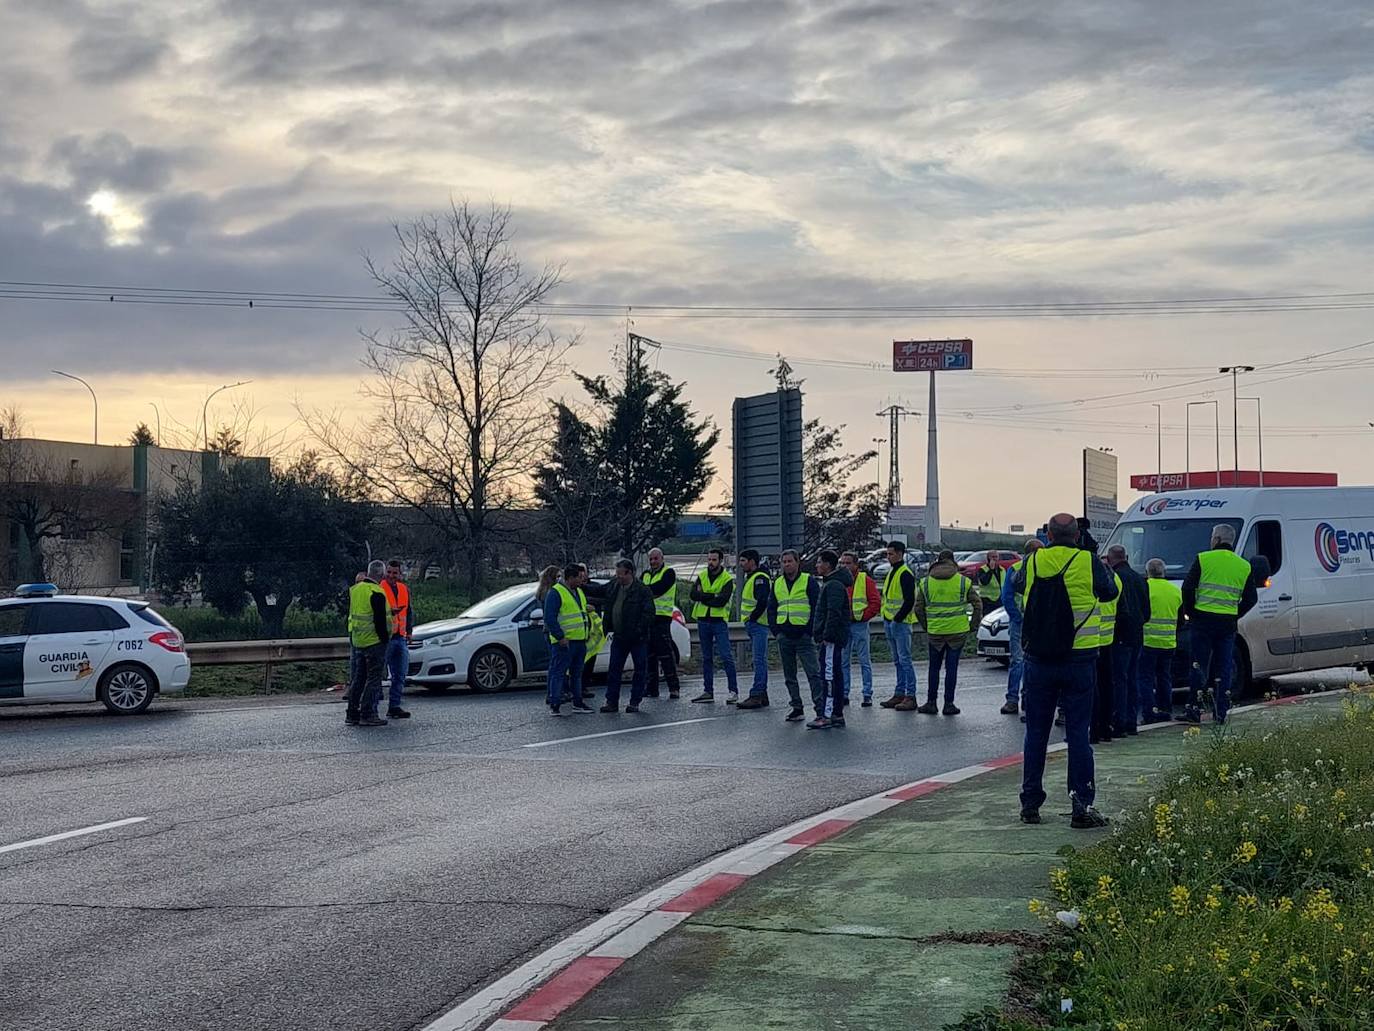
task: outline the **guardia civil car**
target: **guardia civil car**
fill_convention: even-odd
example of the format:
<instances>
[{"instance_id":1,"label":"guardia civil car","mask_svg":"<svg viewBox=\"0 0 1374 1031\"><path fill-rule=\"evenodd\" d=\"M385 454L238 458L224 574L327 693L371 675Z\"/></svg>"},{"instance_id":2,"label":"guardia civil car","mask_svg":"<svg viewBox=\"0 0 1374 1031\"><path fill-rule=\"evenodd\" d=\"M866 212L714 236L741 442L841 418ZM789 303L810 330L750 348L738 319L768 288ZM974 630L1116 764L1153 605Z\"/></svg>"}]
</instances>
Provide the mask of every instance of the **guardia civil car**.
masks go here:
<instances>
[{"instance_id":1,"label":"guardia civil car","mask_svg":"<svg viewBox=\"0 0 1374 1031\"><path fill-rule=\"evenodd\" d=\"M184 691L189 681L190 665L180 632L143 601L59 594L55 584L31 584L18 587L13 598L0 599L0 706L101 701L115 715L133 715L143 712L159 693Z\"/></svg>"},{"instance_id":2,"label":"guardia civil car","mask_svg":"<svg viewBox=\"0 0 1374 1031\"><path fill-rule=\"evenodd\" d=\"M517 677L544 672L548 668L549 646L541 604L536 599L537 583L513 586L472 606L456 618L417 625L411 637L407 683L436 690L465 685L479 692L497 692L507 687ZM682 612L674 607L671 632L675 654L679 663L690 655L690 635ZM604 673L608 668L608 648L603 648L589 665L594 673Z\"/></svg>"}]
</instances>

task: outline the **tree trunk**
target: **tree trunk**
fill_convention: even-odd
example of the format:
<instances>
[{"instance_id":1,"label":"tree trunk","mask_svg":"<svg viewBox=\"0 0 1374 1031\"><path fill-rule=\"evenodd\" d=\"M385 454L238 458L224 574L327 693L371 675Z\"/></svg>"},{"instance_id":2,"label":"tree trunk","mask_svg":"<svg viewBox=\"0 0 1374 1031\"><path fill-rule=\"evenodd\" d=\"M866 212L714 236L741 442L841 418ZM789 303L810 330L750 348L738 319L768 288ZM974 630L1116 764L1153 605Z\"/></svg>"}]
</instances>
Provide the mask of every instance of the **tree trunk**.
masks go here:
<instances>
[{"instance_id":1,"label":"tree trunk","mask_svg":"<svg viewBox=\"0 0 1374 1031\"><path fill-rule=\"evenodd\" d=\"M44 538L40 535L35 535L26 528L25 535L28 544L29 558L28 556L29 581L37 583L46 582L46 564L42 544Z\"/></svg>"},{"instance_id":2,"label":"tree trunk","mask_svg":"<svg viewBox=\"0 0 1374 1031\"><path fill-rule=\"evenodd\" d=\"M284 620L291 601L270 603L265 594L254 593L253 597L256 609L259 615L264 639L273 640L281 639L284 634Z\"/></svg>"}]
</instances>

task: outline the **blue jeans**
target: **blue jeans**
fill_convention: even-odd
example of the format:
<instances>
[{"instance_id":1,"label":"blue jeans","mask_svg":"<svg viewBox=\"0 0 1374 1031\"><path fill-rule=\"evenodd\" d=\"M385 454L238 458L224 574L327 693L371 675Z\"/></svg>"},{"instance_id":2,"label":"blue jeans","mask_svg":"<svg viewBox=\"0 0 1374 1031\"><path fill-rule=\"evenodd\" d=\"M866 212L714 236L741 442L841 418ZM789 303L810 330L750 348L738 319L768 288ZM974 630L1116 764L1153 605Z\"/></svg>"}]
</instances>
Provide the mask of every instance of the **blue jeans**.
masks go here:
<instances>
[{"instance_id":1,"label":"blue jeans","mask_svg":"<svg viewBox=\"0 0 1374 1031\"><path fill-rule=\"evenodd\" d=\"M738 689L736 667L732 648L730 643L728 623L720 619L701 619L698 623L703 669L703 694L713 695L714 672L715 662L717 655L724 667L729 694L736 694Z\"/></svg>"},{"instance_id":2,"label":"blue jeans","mask_svg":"<svg viewBox=\"0 0 1374 1031\"><path fill-rule=\"evenodd\" d=\"M550 641L549 653L547 701L549 705L555 707L560 704L566 679L570 684L574 704L585 704L582 689L582 681L586 652L586 641L568 641L565 646Z\"/></svg>"},{"instance_id":3,"label":"blue jeans","mask_svg":"<svg viewBox=\"0 0 1374 1031\"><path fill-rule=\"evenodd\" d=\"M753 673L753 682L749 693L750 697L766 697L768 685L768 646L770 635L769 627L761 622L747 621L745 625L749 640Z\"/></svg>"},{"instance_id":4,"label":"blue jeans","mask_svg":"<svg viewBox=\"0 0 1374 1031\"><path fill-rule=\"evenodd\" d=\"M884 629L893 658L896 677L896 687L893 695L915 697L916 689L915 675L911 657L912 643L912 624L895 622L884 620Z\"/></svg>"},{"instance_id":5,"label":"blue jeans","mask_svg":"<svg viewBox=\"0 0 1374 1031\"><path fill-rule=\"evenodd\" d=\"M408 639L401 636L393 636L387 643L385 662L390 680L389 699L389 709L402 709L402 697L409 665Z\"/></svg>"},{"instance_id":6,"label":"blue jeans","mask_svg":"<svg viewBox=\"0 0 1374 1031\"><path fill-rule=\"evenodd\" d=\"M1175 650L1144 647L1141 651L1138 681L1138 698L1141 713L1147 716L1170 716L1172 711L1173 679L1172 670Z\"/></svg>"},{"instance_id":7,"label":"blue jeans","mask_svg":"<svg viewBox=\"0 0 1374 1031\"><path fill-rule=\"evenodd\" d=\"M1020 620L1012 620L1008 629L1010 657L1006 700L1011 703L1018 703L1020 697L1024 663L1024 658L1021 641L1022 631L1022 624Z\"/></svg>"},{"instance_id":8,"label":"blue jeans","mask_svg":"<svg viewBox=\"0 0 1374 1031\"><path fill-rule=\"evenodd\" d=\"M944 699L946 705L953 705L957 679L958 668L963 645L957 647L947 644L938 644L931 643L928 648L929 669L927 703L932 705L936 704L939 688L941 670L944 669Z\"/></svg>"},{"instance_id":9,"label":"blue jeans","mask_svg":"<svg viewBox=\"0 0 1374 1031\"><path fill-rule=\"evenodd\" d=\"M871 700L873 693L873 683L871 649L871 632L869 624L864 621L851 625L850 639L845 648L842 660L846 675L845 697L847 701L849 694L849 688L852 681L852 658L858 658L862 682L862 699Z\"/></svg>"},{"instance_id":10,"label":"blue jeans","mask_svg":"<svg viewBox=\"0 0 1374 1031\"><path fill-rule=\"evenodd\" d=\"M1111 657L1113 669L1114 715L1114 733L1124 733L1138 729L1137 687L1139 676L1139 661L1142 648L1138 645L1128 645L1119 642L1112 644Z\"/></svg>"},{"instance_id":11,"label":"blue jeans","mask_svg":"<svg viewBox=\"0 0 1374 1031\"><path fill-rule=\"evenodd\" d=\"M622 644L616 636L612 636L609 643L606 705L618 708L624 668L627 659L633 659L633 669L630 700L631 705L638 706L643 699L648 672L649 650L648 640Z\"/></svg>"},{"instance_id":12,"label":"blue jeans","mask_svg":"<svg viewBox=\"0 0 1374 1031\"><path fill-rule=\"evenodd\" d=\"M1095 800L1094 761L1089 735L1093 706L1097 653L1094 649L1083 657L1060 662L1043 662L1027 655L1024 661L1023 706L1025 710L1026 726L1023 750L1023 781L1020 799L1022 810L1038 810L1046 800L1043 781L1047 750L1057 707L1063 710L1068 751L1068 791L1074 812L1084 812Z\"/></svg>"},{"instance_id":13,"label":"blue jeans","mask_svg":"<svg viewBox=\"0 0 1374 1031\"><path fill-rule=\"evenodd\" d=\"M1212 672L1216 673L1220 684L1213 698L1213 716L1218 721L1224 721L1229 710L1233 675L1235 630L1227 626L1211 626L1194 619L1190 624L1189 640L1192 663L1190 669L1188 703L1189 707L1196 707L1199 693L1210 681Z\"/></svg>"}]
</instances>

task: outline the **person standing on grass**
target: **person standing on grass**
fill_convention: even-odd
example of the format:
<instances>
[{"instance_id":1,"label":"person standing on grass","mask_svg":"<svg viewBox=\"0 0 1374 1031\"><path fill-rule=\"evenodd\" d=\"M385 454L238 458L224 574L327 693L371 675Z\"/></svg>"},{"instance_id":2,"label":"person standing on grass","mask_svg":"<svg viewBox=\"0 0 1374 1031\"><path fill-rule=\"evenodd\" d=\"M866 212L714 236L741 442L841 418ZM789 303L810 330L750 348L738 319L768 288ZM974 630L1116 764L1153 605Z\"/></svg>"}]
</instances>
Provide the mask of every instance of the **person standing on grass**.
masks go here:
<instances>
[{"instance_id":1,"label":"person standing on grass","mask_svg":"<svg viewBox=\"0 0 1374 1031\"><path fill-rule=\"evenodd\" d=\"M819 672L813 634L814 618L819 601L819 585L815 577L801 571L799 556L795 550L787 549L781 555L782 574L774 579L769 604L770 626L778 642L781 665L791 705L786 721L795 722L805 718L797 674L797 665L799 660L807 677L813 699L821 697L824 689Z\"/></svg>"},{"instance_id":2,"label":"person standing on grass","mask_svg":"<svg viewBox=\"0 0 1374 1031\"><path fill-rule=\"evenodd\" d=\"M655 616L650 646L651 663L645 697L657 698L660 694L660 668L669 691L669 699L680 698L680 685L676 660L673 650L671 629L676 602L676 571L666 565L663 551L656 547L648 552L648 568L642 573L642 579L654 598Z\"/></svg>"},{"instance_id":3,"label":"person standing on grass","mask_svg":"<svg viewBox=\"0 0 1374 1031\"><path fill-rule=\"evenodd\" d=\"M873 687L870 623L881 611L881 598L873 578L863 569L855 552L846 552L840 556L840 563L853 579L850 591L851 613L853 621L849 642L842 657L846 678L845 699L848 704L852 682L852 658L857 657L862 681L862 707L872 707Z\"/></svg>"},{"instance_id":4,"label":"person standing on grass","mask_svg":"<svg viewBox=\"0 0 1374 1031\"><path fill-rule=\"evenodd\" d=\"M1199 694L1210 681L1215 668L1219 688L1213 697L1214 722L1224 725L1230 705L1236 633L1239 619L1257 604L1257 591L1250 562L1234 553L1236 530L1231 524L1218 524L1212 529L1210 550L1200 553L1193 563L1182 584L1183 608L1189 619L1191 662L1187 708L1182 718L1185 722L1200 723Z\"/></svg>"},{"instance_id":5,"label":"person standing on grass","mask_svg":"<svg viewBox=\"0 0 1374 1031\"><path fill-rule=\"evenodd\" d=\"M1099 602L1113 600L1118 592L1115 581L1094 555L1079 548L1079 526L1073 516L1061 512L1046 524L1051 543L1028 557L1015 577L1016 589L1025 600L1023 619L1024 676L1022 693L1026 717L1020 821L1029 824L1041 824L1040 810L1046 799L1043 782L1047 751L1057 706L1064 712L1068 757L1068 786L1072 809L1071 827L1082 830L1106 826L1107 820L1094 809L1095 795L1094 759L1089 737L1095 686L1094 670L1099 644Z\"/></svg>"},{"instance_id":6,"label":"person standing on grass","mask_svg":"<svg viewBox=\"0 0 1374 1031\"><path fill-rule=\"evenodd\" d=\"M929 575L921 581L914 603L914 611L917 621L926 632L928 641L929 671L927 701L917 710L924 714L958 715L961 711L955 703L958 669L962 649L969 634L975 633L982 617L983 602L977 586L960 573L952 551L943 550L930 568ZM937 705L942 668L944 672L944 705L942 711Z\"/></svg>"},{"instance_id":7,"label":"person standing on grass","mask_svg":"<svg viewBox=\"0 0 1374 1031\"><path fill-rule=\"evenodd\" d=\"M768 707L768 657L769 627L767 618L769 601L772 592L770 577L760 569L761 556L756 549L748 548L740 552L740 565L744 575L744 584L741 593L740 613L750 644L753 680L748 697L737 704L740 710L754 710Z\"/></svg>"},{"instance_id":8,"label":"person standing on grass","mask_svg":"<svg viewBox=\"0 0 1374 1031\"><path fill-rule=\"evenodd\" d=\"M1143 723L1165 722L1173 719L1173 668L1182 600L1181 589L1166 578L1167 569L1163 559L1153 558L1146 563L1147 584L1151 612L1144 628L1138 686L1139 704Z\"/></svg>"},{"instance_id":9,"label":"person standing on grass","mask_svg":"<svg viewBox=\"0 0 1374 1031\"><path fill-rule=\"evenodd\" d=\"M697 623L702 654L703 689L701 694L691 700L695 703L713 704L714 700L714 681L715 663L718 657L724 668L728 693L727 704L733 705L738 703L737 671L729 636L728 619L735 578L723 565L724 555L722 549L712 548L708 553L708 566L699 573L690 593L693 620Z\"/></svg>"},{"instance_id":10,"label":"person standing on grass","mask_svg":"<svg viewBox=\"0 0 1374 1031\"><path fill-rule=\"evenodd\" d=\"M608 589L604 609L604 626L609 639L609 649L606 700L600 711L609 714L618 712L623 671L627 658L634 660L630 701L626 708L626 713L637 713L643 697L648 670L648 644L652 629L654 613L653 598L648 588L636 578L633 562L621 558L616 564L616 574Z\"/></svg>"},{"instance_id":11,"label":"person standing on grass","mask_svg":"<svg viewBox=\"0 0 1374 1031\"><path fill-rule=\"evenodd\" d=\"M1111 650L1114 715L1113 734L1133 737L1138 734L1138 715L1137 690L1140 656L1144 641L1144 631L1151 614L1149 589L1141 575L1130 566L1126 550L1122 545L1111 545L1107 552L1107 560L1118 581L1120 593L1116 613L1115 639Z\"/></svg>"},{"instance_id":12,"label":"person standing on grass","mask_svg":"<svg viewBox=\"0 0 1374 1031\"><path fill-rule=\"evenodd\" d=\"M915 621L914 609L916 590L916 576L905 561L905 544L896 540L887 543L886 554L890 569L883 586L881 611L884 622L884 628L895 668L896 686L892 696L880 703L882 707L902 711L913 711L917 710L915 676L912 660L912 625Z\"/></svg>"},{"instance_id":13,"label":"person standing on grass","mask_svg":"<svg viewBox=\"0 0 1374 1031\"><path fill-rule=\"evenodd\" d=\"M402 707L403 693L409 666L408 642L414 627L414 616L408 586L402 578L402 567L400 559L394 558L387 562L385 576L380 585L386 597L391 623L385 658L389 679L389 696L388 719L408 719L412 714Z\"/></svg>"},{"instance_id":14,"label":"person standing on grass","mask_svg":"<svg viewBox=\"0 0 1374 1031\"><path fill-rule=\"evenodd\" d=\"M565 677L570 682L573 712L593 712L583 699L582 684L587 639L590 631L590 617L586 597L580 586L582 567L576 563L565 566L562 582L555 583L544 597L544 621L550 644L547 702L552 716L560 716Z\"/></svg>"},{"instance_id":15,"label":"person standing on grass","mask_svg":"<svg viewBox=\"0 0 1374 1031\"><path fill-rule=\"evenodd\" d=\"M385 565L380 559L369 562L365 577L350 587L348 627L354 659L347 699L345 723L351 726L386 726L388 722L377 715L387 642L391 634L385 595L378 582L385 574Z\"/></svg>"},{"instance_id":16,"label":"person standing on grass","mask_svg":"<svg viewBox=\"0 0 1374 1031\"><path fill-rule=\"evenodd\" d=\"M1004 580L1000 600L1008 619L1009 661L1006 700L999 712L1004 715L1016 715L1020 710L1020 695L1024 661L1021 641L1022 627L1023 599L1015 590L1015 577L1030 556L1043 546L1038 537L1025 541L1022 559L1014 563Z\"/></svg>"},{"instance_id":17,"label":"person standing on grass","mask_svg":"<svg viewBox=\"0 0 1374 1031\"><path fill-rule=\"evenodd\" d=\"M850 592L854 586L849 572L839 564L839 556L833 550L821 550L816 561L817 573L822 579L814 623L814 635L819 651L819 664L821 696L813 699L817 716L807 725L809 729L825 729L845 727L844 712L847 678L843 657L850 639L852 620Z\"/></svg>"}]
</instances>

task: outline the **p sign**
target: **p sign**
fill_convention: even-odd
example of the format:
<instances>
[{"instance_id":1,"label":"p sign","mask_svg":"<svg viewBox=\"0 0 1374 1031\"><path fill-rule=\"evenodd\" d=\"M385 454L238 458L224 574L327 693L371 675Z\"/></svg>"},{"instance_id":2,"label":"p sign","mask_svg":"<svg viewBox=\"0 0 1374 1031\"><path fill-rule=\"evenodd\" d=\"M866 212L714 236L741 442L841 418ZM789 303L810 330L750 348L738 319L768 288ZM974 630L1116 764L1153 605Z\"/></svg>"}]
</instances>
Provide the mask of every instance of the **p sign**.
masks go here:
<instances>
[{"instance_id":1,"label":"p sign","mask_svg":"<svg viewBox=\"0 0 1374 1031\"><path fill-rule=\"evenodd\" d=\"M973 369L973 343L971 339L948 340L893 341L893 371L964 371Z\"/></svg>"}]
</instances>

